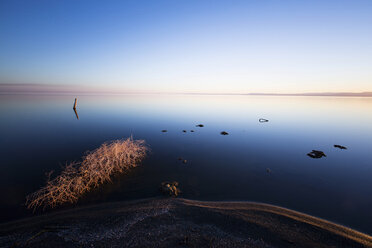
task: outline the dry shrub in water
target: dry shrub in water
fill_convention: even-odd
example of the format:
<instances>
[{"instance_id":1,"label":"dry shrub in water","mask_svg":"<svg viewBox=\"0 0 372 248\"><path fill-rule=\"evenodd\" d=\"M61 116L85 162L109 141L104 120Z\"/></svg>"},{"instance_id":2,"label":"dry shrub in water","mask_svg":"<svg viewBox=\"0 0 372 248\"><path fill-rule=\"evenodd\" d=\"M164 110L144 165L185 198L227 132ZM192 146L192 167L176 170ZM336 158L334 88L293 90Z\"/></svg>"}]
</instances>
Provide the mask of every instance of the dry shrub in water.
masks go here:
<instances>
[{"instance_id":1,"label":"dry shrub in water","mask_svg":"<svg viewBox=\"0 0 372 248\"><path fill-rule=\"evenodd\" d=\"M100 185L111 180L113 173L123 173L134 167L146 156L147 148L143 140L135 140L129 138L125 140L117 140L105 143L95 150L87 153L83 158L82 162L74 162L67 165L59 176L51 180L49 174L46 186L35 192L27 196L26 200L26 204L28 208L36 209L40 207L44 208L48 207L52 208L65 203L75 203L83 194Z\"/></svg>"}]
</instances>

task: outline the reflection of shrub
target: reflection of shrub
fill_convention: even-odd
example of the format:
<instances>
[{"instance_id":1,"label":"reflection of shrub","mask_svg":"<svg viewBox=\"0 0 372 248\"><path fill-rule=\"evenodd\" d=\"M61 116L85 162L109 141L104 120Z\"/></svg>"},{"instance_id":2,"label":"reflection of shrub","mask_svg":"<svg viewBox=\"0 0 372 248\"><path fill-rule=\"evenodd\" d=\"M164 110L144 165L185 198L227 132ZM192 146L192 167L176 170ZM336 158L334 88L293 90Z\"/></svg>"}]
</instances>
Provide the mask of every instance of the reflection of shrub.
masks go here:
<instances>
[{"instance_id":1,"label":"reflection of shrub","mask_svg":"<svg viewBox=\"0 0 372 248\"><path fill-rule=\"evenodd\" d=\"M50 207L52 208L65 203L75 203L81 195L102 184L111 180L111 176L115 173L124 173L129 169L137 166L137 163L141 161L146 155L147 149L143 140L135 140L129 138L125 140L117 140L105 143L95 150L87 153L82 162L68 164L64 169L60 175L53 179L48 178L46 186L35 192L27 196L26 203L27 207L34 209L41 207L45 208Z\"/></svg>"}]
</instances>

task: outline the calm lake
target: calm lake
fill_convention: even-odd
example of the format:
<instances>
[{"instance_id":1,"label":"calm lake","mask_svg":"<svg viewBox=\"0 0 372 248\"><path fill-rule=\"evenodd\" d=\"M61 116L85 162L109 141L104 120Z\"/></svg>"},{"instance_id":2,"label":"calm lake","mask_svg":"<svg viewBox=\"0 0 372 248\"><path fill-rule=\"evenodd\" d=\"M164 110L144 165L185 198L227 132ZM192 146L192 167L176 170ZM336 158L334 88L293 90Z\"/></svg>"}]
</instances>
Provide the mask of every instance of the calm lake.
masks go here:
<instances>
[{"instance_id":1,"label":"calm lake","mask_svg":"<svg viewBox=\"0 0 372 248\"><path fill-rule=\"evenodd\" d=\"M26 195L35 191L45 184L47 172L54 170L56 176L66 163L79 160L89 150L93 150L106 141L126 138L132 135L134 139L144 139L151 150L145 161L127 174L115 178L112 183L104 185L85 196L77 205L83 205L160 196L159 186L162 181L178 181L184 198L203 200L242 201L254 201L273 204L299 211L339 223L372 235L372 98L253 96L148 95L92 96L78 96L78 120L72 108L75 96L46 95L0 95L0 223L33 215L24 205ZM314 149L323 151L327 156L319 159L313 159L306 155ZM334 144L346 146L347 150L335 149ZM270 122L260 123L260 118L267 118ZM220 135L220 131L226 131L230 135ZM179 161L179 157L187 160L186 164ZM205 127L195 127L201 123Z\"/></svg>"}]
</instances>

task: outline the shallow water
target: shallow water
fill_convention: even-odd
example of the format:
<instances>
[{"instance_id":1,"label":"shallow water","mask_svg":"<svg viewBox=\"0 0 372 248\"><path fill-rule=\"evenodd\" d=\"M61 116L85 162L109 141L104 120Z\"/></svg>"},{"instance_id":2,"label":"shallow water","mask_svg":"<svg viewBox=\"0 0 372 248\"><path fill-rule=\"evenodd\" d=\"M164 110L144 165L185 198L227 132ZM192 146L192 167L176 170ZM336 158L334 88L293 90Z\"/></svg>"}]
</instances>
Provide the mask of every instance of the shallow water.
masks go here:
<instances>
[{"instance_id":1,"label":"shallow water","mask_svg":"<svg viewBox=\"0 0 372 248\"><path fill-rule=\"evenodd\" d=\"M32 215L24 206L25 196L41 187L45 183L46 173L52 170L59 174L62 165L81 158L86 150L92 150L109 140L125 138L131 135L136 139L144 139L152 150L143 164L125 175L115 178L113 182L89 193L78 205L160 196L159 185L164 180L179 181L184 198L204 200L234 200L255 201L274 204L303 212L323 218L372 234L372 197L372 98L306 97L166 95L78 96L78 121L72 109L74 96L0 95L0 176L0 222ZM320 159L313 159L305 155L313 149L324 151L327 156ZM334 143L346 146L347 150L333 148ZM260 123L259 118L266 118L270 122ZM220 131L227 131L229 135L220 135ZM187 163L183 164L178 157L186 159ZM195 126L204 123L204 128ZM272 173L266 172L269 167ZM169 132L163 133L163 128Z\"/></svg>"}]
</instances>

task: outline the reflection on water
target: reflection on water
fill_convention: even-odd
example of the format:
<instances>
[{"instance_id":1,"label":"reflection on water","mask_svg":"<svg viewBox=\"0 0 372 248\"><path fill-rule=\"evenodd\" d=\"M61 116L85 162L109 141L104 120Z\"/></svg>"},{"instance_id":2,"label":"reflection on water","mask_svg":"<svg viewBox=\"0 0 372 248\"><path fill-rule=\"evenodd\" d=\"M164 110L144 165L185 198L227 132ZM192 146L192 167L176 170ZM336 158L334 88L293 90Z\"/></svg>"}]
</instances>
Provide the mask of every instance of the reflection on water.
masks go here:
<instances>
[{"instance_id":1,"label":"reflection on water","mask_svg":"<svg viewBox=\"0 0 372 248\"><path fill-rule=\"evenodd\" d=\"M145 139L152 151L142 165L127 175L119 176L111 183L87 195L79 204L89 204L117 200L125 200L162 195L159 188L162 181L178 181L183 197L204 200L239 200L256 201L275 204L325 218L372 234L372 227L370 223L372 202L370 198L372 187L371 149L372 145L372 98L238 96L124 95L120 96L79 96L79 113L85 117L76 122L77 112L71 113L71 103L76 96L0 96L1 131L0 148L1 152L0 163L1 221L18 218L30 214L24 207L25 196L45 185L45 173L52 170L60 172L62 164L77 160L88 150L92 150L107 140L126 138L132 135L136 139ZM320 159L312 159L306 155L312 150L323 151L327 156ZM344 146L347 150L334 147L335 143ZM261 123L260 118L270 121ZM195 127L202 123L204 127ZM224 131L229 135L220 135Z\"/></svg>"},{"instance_id":2,"label":"reflection on water","mask_svg":"<svg viewBox=\"0 0 372 248\"><path fill-rule=\"evenodd\" d=\"M76 116L77 120L79 120L79 115L78 117L77 109L75 108L73 108L74 112Z\"/></svg>"}]
</instances>

